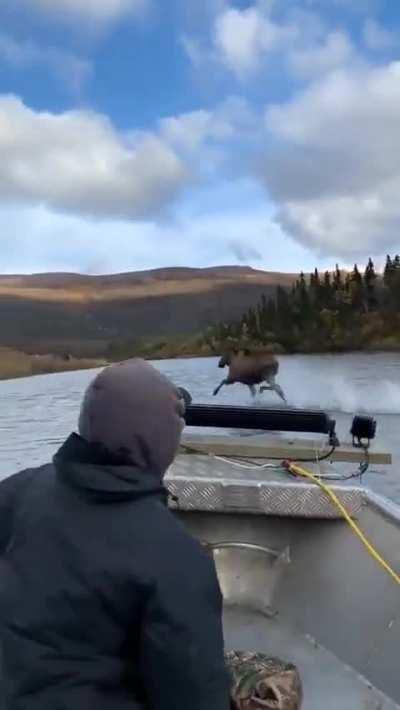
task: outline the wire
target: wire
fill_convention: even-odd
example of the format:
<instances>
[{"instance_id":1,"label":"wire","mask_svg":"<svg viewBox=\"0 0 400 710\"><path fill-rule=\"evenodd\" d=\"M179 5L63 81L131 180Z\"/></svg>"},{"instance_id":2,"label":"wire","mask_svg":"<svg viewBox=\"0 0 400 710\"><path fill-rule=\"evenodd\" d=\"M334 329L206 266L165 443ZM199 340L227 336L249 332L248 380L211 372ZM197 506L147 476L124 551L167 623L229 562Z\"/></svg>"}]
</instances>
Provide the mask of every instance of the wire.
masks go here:
<instances>
[{"instance_id":1,"label":"wire","mask_svg":"<svg viewBox=\"0 0 400 710\"><path fill-rule=\"evenodd\" d=\"M313 459L296 459L296 461L303 463L312 463L316 461L319 462L323 461L331 457L335 451L337 447L336 443L332 445L331 449L322 456L318 456L318 451L316 451L316 457Z\"/></svg>"},{"instance_id":2,"label":"wire","mask_svg":"<svg viewBox=\"0 0 400 710\"><path fill-rule=\"evenodd\" d=\"M328 452L326 452L323 456L319 457L317 451L315 458L296 459L297 462L304 463L315 463L316 461L320 462L325 460L331 457L338 445L335 443ZM220 458L217 455L206 451L200 448L198 448L184 444L181 444L181 450L184 452L202 455L215 456L213 457ZM268 460L273 461L282 461L282 457L272 456L268 455ZM243 460L243 457L234 457L239 459ZM264 467L263 465L259 465L260 467Z\"/></svg>"},{"instance_id":3,"label":"wire","mask_svg":"<svg viewBox=\"0 0 400 710\"><path fill-rule=\"evenodd\" d=\"M318 477L322 480L342 481L346 481L351 480L357 478L362 482L362 478L365 474L369 468L370 464L369 445L366 444L361 446L364 452L364 461L361 461L358 469L350 474L339 475L337 474L322 474L321 469ZM317 464L321 459L318 458L318 453L316 450L316 458Z\"/></svg>"},{"instance_id":4,"label":"wire","mask_svg":"<svg viewBox=\"0 0 400 710\"><path fill-rule=\"evenodd\" d=\"M261 464L246 462L246 463L240 460L236 459L232 459L216 455L212 456L217 460L248 470L277 469L281 468L281 465L273 464L269 463Z\"/></svg>"},{"instance_id":5,"label":"wire","mask_svg":"<svg viewBox=\"0 0 400 710\"><path fill-rule=\"evenodd\" d=\"M305 463L311 463L320 462L325 460L331 457L337 447L336 443L332 445L331 449L322 456L318 458L318 454L316 450L316 456L313 458L303 458L305 459L296 458L296 462ZM267 455L269 460L273 460L282 461L282 457L276 457Z\"/></svg>"},{"instance_id":6,"label":"wire","mask_svg":"<svg viewBox=\"0 0 400 710\"><path fill-rule=\"evenodd\" d=\"M269 463L261 464L254 462L252 462L248 459L241 457L236 457L230 458L217 455L212 452L208 452L185 444L182 444L180 448L185 452L193 454L206 455L221 461L243 469L249 470L272 469L278 469L282 467L279 465ZM278 461L282 461L281 457Z\"/></svg>"},{"instance_id":7,"label":"wire","mask_svg":"<svg viewBox=\"0 0 400 710\"><path fill-rule=\"evenodd\" d=\"M211 452L208 452L200 448L198 448L184 444L180 443L180 449L182 453L185 453L201 455L208 455L208 456L212 455Z\"/></svg>"},{"instance_id":8,"label":"wire","mask_svg":"<svg viewBox=\"0 0 400 710\"><path fill-rule=\"evenodd\" d=\"M329 474L320 474L317 476L320 480L339 481L346 481L361 477L360 476L360 472L358 469L357 471L347 475ZM361 476L362 478L362 473Z\"/></svg>"},{"instance_id":9,"label":"wire","mask_svg":"<svg viewBox=\"0 0 400 710\"><path fill-rule=\"evenodd\" d=\"M210 456L221 461L246 470L263 470L272 469L279 470L283 466L269 463L262 464L248 458L241 456L224 457L205 450L184 444L181 444L181 450L187 453ZM369 466L369 454L368 447L364 447L366 460L360 463L360 468L356 471L346 475L332 474L325 474L320 471L318 475L318 479L340 482L344 482L358 478L361 480ZM320 457L317 449L315 449L315 459L296 459L297 463L319 463L329 458L333 453L336 448L336 443L330 450ZM282 457L276 457L268 456L268 461L277 461L282 462Z\"/></svg>"},{"instance_id":10,"label":"wire","mask_svg":"<svg viewBox=\"0 0 400 710\"><path fill-rule=\"evenodd\" d=\"M400 585L400 577L374 547L351 517L333 490L310 471L290 461L285 461L282 466L295 475L306 478L312 481L324 491L339 510L346 521L356 535L365 547L372 558L393 578L396 583Z\"/></svg>"}]
</instances>

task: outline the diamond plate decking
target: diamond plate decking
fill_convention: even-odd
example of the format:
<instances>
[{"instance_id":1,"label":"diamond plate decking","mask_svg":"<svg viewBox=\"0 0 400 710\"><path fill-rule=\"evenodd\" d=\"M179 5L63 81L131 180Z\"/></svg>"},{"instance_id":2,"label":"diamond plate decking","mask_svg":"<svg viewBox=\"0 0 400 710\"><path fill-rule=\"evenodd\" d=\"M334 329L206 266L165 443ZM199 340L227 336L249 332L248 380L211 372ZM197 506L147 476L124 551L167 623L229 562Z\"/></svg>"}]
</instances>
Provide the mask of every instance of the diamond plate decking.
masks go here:
<instances>
[{"instance_id":1,"label":"diamond plate decking","mask_svg":"<svg viewBox=\"0 0 400 710\"><path fill-rule=\"evenodd\" d=\"M305 518L335 519L342 517L324 493L313 484L296 480L278 469L249 469L239 468L233 463L221 460L213 456L189 455L182 454L178 456L168 473L165 482L171 493L178 498L178 503L171 503L171 507L187 510L226 512L244 512L248 513ZM356 517L365 502L365 492L362 487L346 485L331 485L350 515Z\"/></svg>"}]
</instances>

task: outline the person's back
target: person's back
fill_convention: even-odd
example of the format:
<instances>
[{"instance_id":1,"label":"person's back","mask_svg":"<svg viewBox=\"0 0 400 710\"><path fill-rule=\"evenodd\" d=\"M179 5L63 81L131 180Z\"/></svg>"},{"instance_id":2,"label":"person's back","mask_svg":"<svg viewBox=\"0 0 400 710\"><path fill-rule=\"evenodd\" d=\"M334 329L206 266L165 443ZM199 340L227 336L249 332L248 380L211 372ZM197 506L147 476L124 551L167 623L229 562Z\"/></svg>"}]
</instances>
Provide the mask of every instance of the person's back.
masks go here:
<instances>
[{"instance_id":1,"label":"person's back","mask_svg":"<svg viewBox=\"0 0 400 710\"><path fill-rule=\"evenodd\" d=\"M55 457L54 463L36 470L20 473L0 484L0 620L4 710L133 710L138 707L161 710L229 710L229 684L224 662L221 617L221 597L213 563L167 509L162 477L176 451L182 426L177 393L161 375L139 360L105 370L90 388L83 404L80 425L81 436L72 434Z\"/></svg>"}]
</instances>

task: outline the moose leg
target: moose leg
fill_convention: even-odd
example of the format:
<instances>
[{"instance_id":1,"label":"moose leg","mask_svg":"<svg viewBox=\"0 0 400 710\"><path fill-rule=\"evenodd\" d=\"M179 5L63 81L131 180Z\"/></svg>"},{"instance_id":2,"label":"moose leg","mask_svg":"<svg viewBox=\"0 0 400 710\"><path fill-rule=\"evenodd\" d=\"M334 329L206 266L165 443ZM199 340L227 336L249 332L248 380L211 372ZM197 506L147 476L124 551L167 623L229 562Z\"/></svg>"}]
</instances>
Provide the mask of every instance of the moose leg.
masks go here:
<instances>
[{"instance_id":1,"label":"moose leg","mask_svg":"<svg viewBox=\"0 0 400 710\"><path fill-rule=\"evenodd\" d=\"M271 376L270 378L266 379L267 385L264 385L260 387L260 393L261 393L268 390L269 391L273 391L286 403L287 401L284 393L282 389L275 381L275 377Z\"/></svg>"},{"instance_id":2,"label":"moose leg","mask_svg":"<svg viewBox=\"0 0 400 710\"><path fill-rule=\"evenodd\" d=\"M274 384L271 389L276 392L276 393L283 401L283 402L287 403L287 401L284 393L282 389L278 384Z\"/></svg>"},{"instance_id":3,"label":"moose leg","mask_svg":"<svg viewBox=\"0 0 400 710\"><path fill-rule=\"evenodd\" d=\"M264 391L272 391L275 384L275 379L273 375L267 377L266 376L264 381L266 384L261 385L259 391L261 395Z\"/></svg>"},{"instance_id":4,"label":"moose leg","mask_svg":"<svg viewBox=\"0 0 400 710\"><path fill-rule=\"evenodd\" d=\"M248 385L250 392L253 398L256 396L256 387L253 385Z\"/></svg>"},{"instance_id":5,"label":"moose leg","mask_svg":"<svg viewBox=\"0 0 400 710\"><path fill-rule=\"evenodd\" d=\"M219 392L221 388L225 385L231 384L231 382L227 379L229 378L226 378L222 380L218 387L214 390L213 395L216 396Z\"/></svg>"}]
</instances>

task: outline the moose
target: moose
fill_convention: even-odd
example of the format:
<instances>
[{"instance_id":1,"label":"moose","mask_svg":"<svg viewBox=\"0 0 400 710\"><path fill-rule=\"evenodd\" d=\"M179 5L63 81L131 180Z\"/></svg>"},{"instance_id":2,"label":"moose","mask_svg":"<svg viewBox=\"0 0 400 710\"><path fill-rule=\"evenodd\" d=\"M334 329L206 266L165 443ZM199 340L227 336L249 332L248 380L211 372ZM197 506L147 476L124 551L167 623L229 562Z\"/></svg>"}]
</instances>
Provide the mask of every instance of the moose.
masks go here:
<instances>
[{"instance_id":1,"label":"moose","mask_svg":"<svg viewBox=\"0 0 400 710\"><path fill-rule=\"evenodd\" d=\"M218 387L214 390L213 395L217 395L221 388L225 385L229 385L237 383L241 383L248 386L253 397L256 395L256 385L261 385L259 391L261 393L267 390L276 392L281 399L286 403L286 399L282 388L275 382L275 378L279 370L279 363L275 355L269 352L256 352L252 353L247 349L239 351L234 350L223 355L220 359L218 365L219 368L229 367L228 376L222 380Z\"/></svg>"}]
</instances>

